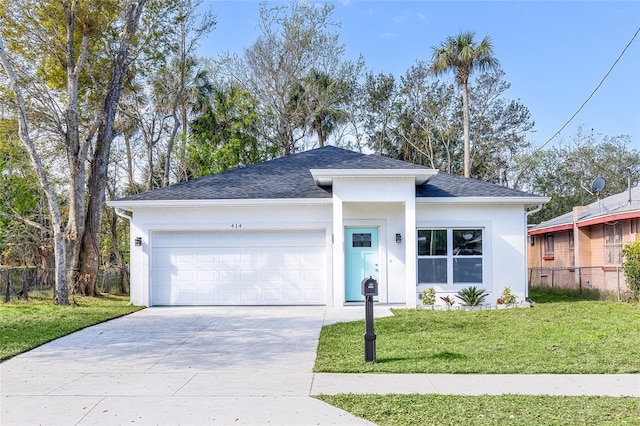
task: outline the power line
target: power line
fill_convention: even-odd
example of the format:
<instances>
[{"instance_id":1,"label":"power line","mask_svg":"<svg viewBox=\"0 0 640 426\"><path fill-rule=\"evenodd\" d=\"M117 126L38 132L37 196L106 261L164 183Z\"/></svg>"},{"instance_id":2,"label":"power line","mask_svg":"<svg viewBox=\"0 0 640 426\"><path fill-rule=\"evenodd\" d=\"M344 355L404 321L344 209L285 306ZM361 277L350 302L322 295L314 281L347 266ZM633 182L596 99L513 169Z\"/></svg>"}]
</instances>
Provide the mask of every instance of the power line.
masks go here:
<instances>
[{"instance_id":1,"label":"power line","mask_svg":"<svg viewBox=\"0 0 640 426\"><path fill-rule=\"evenodd\" d=\"M545 142L539 147L523 161L524 167L521 172L520 172L516 181L518 181L520 177L528 168L531 163L529 161L549 143L564 130L569 123L576 117L591 99L603 84L623 56L631 45L640 32L640 28L639 26L634 35L611 66L609 70L601 80L597 86L572 116L563 124L561 128L557 131Z\"/></svg>"}]
</instances>

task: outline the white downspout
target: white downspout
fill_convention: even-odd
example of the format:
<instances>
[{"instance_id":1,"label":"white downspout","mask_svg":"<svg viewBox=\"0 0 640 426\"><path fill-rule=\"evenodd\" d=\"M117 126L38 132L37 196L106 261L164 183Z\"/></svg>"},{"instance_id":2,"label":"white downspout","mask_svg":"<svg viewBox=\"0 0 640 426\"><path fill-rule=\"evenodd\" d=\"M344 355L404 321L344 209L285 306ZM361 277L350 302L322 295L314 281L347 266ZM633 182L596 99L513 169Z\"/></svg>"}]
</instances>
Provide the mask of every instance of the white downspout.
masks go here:
<instances>
[{"instance_id":1,"label":"white downspout","mask_svg":"<svg viewBox=\"0 0 640 426\"><path fill-rule=\"evenodd\" d=\"M528 240L528 219L529 215L539 212L542 208L544 204L539 204L535 209L525 212L524 218L524 222L525 236L524 242L525 266L526 264L524 276L525 280L524 279L525 285L525 298L528 298L528 245L529 247Z\"/></svg>"},{"instance_id":2,"label":"white downspout","mask_svg":"<svg viewBox=\"0 0 640 426\"><path fill-rule=\"evenodd\" d=\"M127 220L131 223L132 219L132 217L122 212L117 208L114 208L114 211L116 215ZM132 305L132 301L130 300L127 304L127 306L131 306Z\"/></svg>"}]
</instances>

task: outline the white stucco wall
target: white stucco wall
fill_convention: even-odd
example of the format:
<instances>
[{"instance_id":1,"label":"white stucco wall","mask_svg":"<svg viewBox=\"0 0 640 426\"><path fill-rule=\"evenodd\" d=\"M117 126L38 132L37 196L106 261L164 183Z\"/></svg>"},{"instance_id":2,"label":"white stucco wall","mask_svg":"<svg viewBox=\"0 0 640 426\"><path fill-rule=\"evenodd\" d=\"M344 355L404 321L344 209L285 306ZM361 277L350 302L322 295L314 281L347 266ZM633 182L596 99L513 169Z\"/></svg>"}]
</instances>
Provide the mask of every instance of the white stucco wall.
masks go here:
<instances>
[{"instance_id":1,"label":"white stucco wall","mask_svg":"<svg viewBox=\"0 0 640 426\"><path fill-rule=\"evenodd\" d=\"M138 305L150 305L149 287L150 251L154 231L219 231L240 232L256 230L300 230L307 229L324 230L326 237L326 262L327 306L341 307L344 303L344 226L374 226L379 228L380 284L380 302L398 304L413 308L419 300L419 294L427 285L417 286L417 228L441 227L484 228L483 254L483 275L485 287L490 293L486 303L493 303L506 285L522 300L526 295L526 275L524 209L523 204L481 204L476 201L465 204L458 199L451 203L441 200L415 201L415 185L412 179L394 178L374 179L340 178L333 181L334 200L312 200L307 205L293 203L289 200L280 205L270 201L258 201L240 206L214 205L195 207L149 207L135 208L131 225L131 301ZM464 286L434 286L440 295L454 294ZM142 247L136 247L133 243L138 236L142 239ZM396 234L401 234L402 242L396 243Z\"/></svg>"},{"instance_id":2,"label":"white stucco wall","mask_svg":"<svg viewBox=\"0 0 640 426\"><path fill-rule=\"evenodd\" d=\"M484 303L495 303L505 286L510 287L511 291L518 296L520 301L524 300L526 293L526 266L525 246L526 240L524 226L524 206L515 204L495 204L491 205L473 204L448 204L418 203L416 228L443 227L484 228L483 247L484 256L483 273L485 287L489 294ZM439 298L448 294L453 296L459 289L466 287L461 285L439 286L421 285L417 287L418 301L420 292L429 287L434 287L438 295L435 301L442 303Z\"/></svg>"},{"instance_id":3,"label":"white stucco wall","mask_svg":"<svg viewBox=\"0 0 640 426\"><path fill-rule=\"evenodd\" d=\"M382 178L342 177L333 179L333 223L341 223L341 230L346 226L379 226L380 295L378 299L382 302L403 304L409 307L415 306L416 260L414 243L407 245L407 242L415 242L414 210L415 202L415 179L411 177L397 178ZM344 232L336 232L336 241L333 258L334 262L333 279L334 283L344 283L345 268L344 263ZM344 298L344 287L335 286L334 304L338 305ZM403 243L399 244L395 243L395 233L402 234Z\"/></svg>"},{"instance_id":4,"label":"white stucco wall","mask_svg":"<svg viewBox=\"0 0 640 426\"><path fill-rule=\"evenodd\" d=\"M321 205L252 206L217 206L201 207L141 208L134 211L131 226L131 300L134 305L150 305L149 281L151 246L154 231L218 231L241 232L263 230L301 230L305 229L324 230L326 234L327 295L331 295L332 233L330 203ZM134 243L136 237L142 237L142 247L136 247Z\"/></svg>"}]
</instances>

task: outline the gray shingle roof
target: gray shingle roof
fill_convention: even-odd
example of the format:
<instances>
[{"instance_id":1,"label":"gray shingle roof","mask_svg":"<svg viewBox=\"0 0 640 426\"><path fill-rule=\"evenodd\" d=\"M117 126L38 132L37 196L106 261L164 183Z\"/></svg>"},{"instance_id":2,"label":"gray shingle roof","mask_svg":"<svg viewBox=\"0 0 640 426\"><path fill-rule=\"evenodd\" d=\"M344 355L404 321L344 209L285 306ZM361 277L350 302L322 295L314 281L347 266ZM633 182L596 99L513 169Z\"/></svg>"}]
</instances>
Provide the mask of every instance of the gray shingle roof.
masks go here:
<instances>
[{"instance_id":1,"label":"gray shingle roof","mask_svg":"<svg viewBox=\"0 0 640 426\"><path fill-rule=\"evenodd\" d=\"M309 169L427 169L422 166L376 155L368 155L330 146L324 147L221 173L122 198L117 201L189 200L322 198L332 198L331 187L319 187L315 183ZM417 197L531 197L531 194L472 179L465 178L440 172L428 182L415 188Z\"/></svg>"},{"instance_id":2,"label":"gray shingle roof","mask_svg":"<svg viewBox=\"0 0 640 426\"><path fill-rule=\"evenodd\" d=\"M629 202L629 193L626 191L612 195L601 200L597 200L588 205L586 210L578 215L577 219L577 223L594 220L600 218L604 221L611 217L618 215L636 212L640 212L640 187L636 186L631 188L631 202ZM530 228L530 231L541 230L554 227L573 224L573 211L571 211L534 226Z\"/></svg>"},{"instance_id":3,"label":"gray shingle roof","mask_svg":"<svg viewBox=\"0 0 640 426\"><path fill-rule=\"evenodd\" d=\"M426 183L416 188L416 197L421 198L448 197L534 197L535 195L514 189L474 179L467 178L443 172L437 172L439 173Z\"/></svg>"}]
</instances>

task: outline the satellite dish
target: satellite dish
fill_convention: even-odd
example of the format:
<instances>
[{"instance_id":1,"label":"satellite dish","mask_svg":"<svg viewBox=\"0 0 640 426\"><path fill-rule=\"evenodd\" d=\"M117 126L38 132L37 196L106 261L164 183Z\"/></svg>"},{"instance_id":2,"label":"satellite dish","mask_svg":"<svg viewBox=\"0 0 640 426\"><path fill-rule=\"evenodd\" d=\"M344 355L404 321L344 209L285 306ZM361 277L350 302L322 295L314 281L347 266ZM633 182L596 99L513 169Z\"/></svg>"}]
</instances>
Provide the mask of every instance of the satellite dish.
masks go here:
<instances>
[{"instance_id":1,"label":"satellite dish","mask_svg":"<svg viewBox=\"0 0 640 426\"><path fill-rule=\"evenodd\" d=\"M604 178L600 177L598 177L592 182L591 187L591 193L594 195L599 196L600 192L604 189L606 182Z\"/></svg>"}]
</instances>

